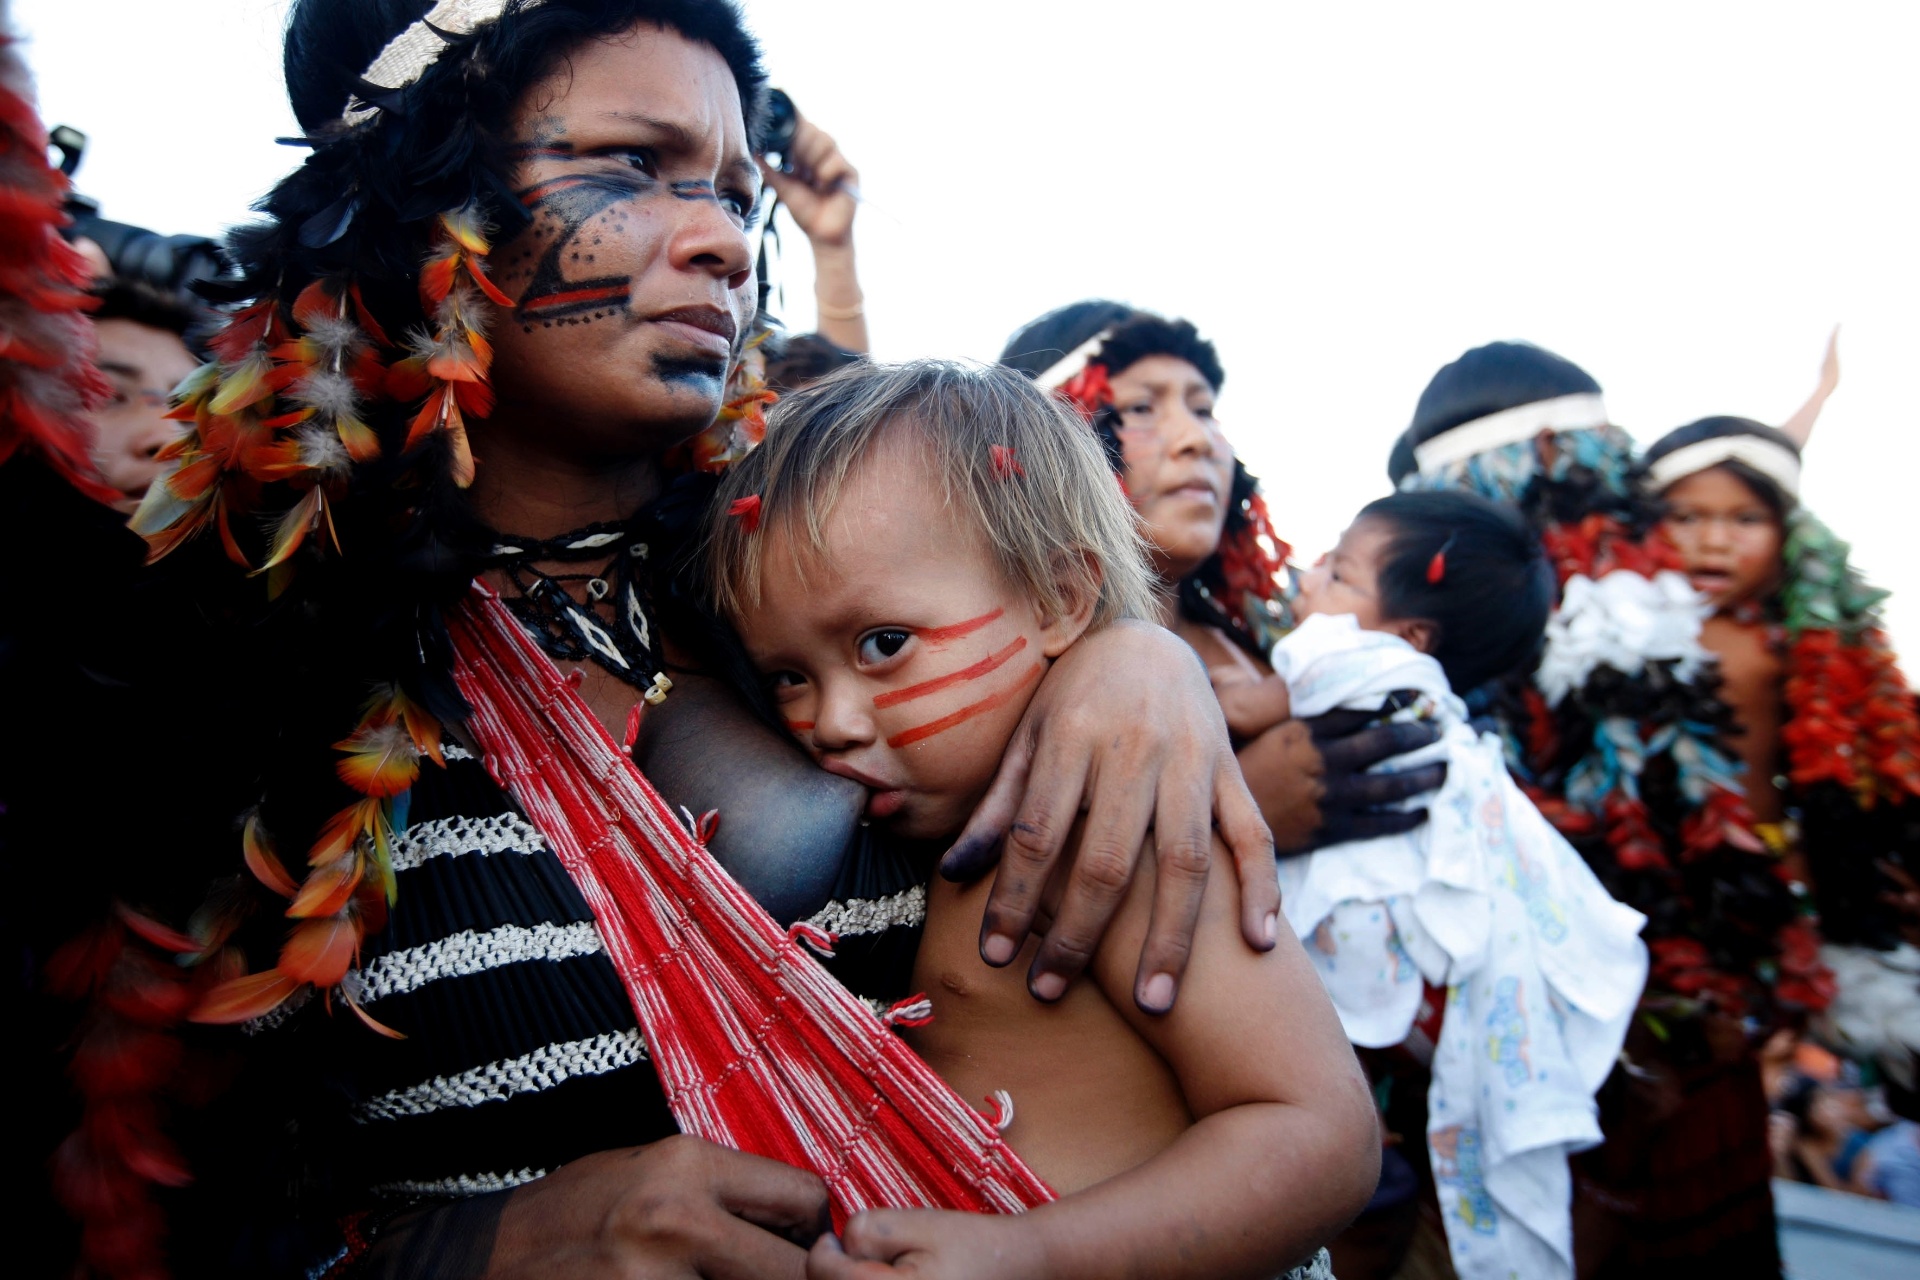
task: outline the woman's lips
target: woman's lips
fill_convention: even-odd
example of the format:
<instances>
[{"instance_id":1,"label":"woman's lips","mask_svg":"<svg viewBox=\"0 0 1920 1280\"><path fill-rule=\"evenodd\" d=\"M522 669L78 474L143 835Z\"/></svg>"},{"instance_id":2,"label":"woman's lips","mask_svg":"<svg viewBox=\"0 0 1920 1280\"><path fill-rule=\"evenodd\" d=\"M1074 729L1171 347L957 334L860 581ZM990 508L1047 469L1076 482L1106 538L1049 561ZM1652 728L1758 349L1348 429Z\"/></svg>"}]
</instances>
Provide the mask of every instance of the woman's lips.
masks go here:
<instances>
[{"instance_id":1,"label":"woman's lips","mask_svg":"<svg viewBox=\"0 0 1920 1280\"><path fill-rule=\"evenodd\" d=\"M650 319L685 344L724 358L730 357L737 328L733 318L729 313L709 307L685 307L657 314Z\"/></svg>"}]
</instances>

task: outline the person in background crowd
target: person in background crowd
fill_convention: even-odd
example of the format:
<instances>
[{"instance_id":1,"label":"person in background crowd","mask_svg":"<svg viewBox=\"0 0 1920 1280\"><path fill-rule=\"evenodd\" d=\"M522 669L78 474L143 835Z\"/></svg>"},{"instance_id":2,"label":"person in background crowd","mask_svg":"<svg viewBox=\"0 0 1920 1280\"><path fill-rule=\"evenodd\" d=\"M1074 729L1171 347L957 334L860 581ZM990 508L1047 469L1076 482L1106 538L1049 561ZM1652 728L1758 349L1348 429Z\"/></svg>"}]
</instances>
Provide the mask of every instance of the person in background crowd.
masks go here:
<instances>
[{"instance_id":1,"label":"person in background crowd","mask_svg":"<svg viewBox=\"0 0 1920 1280\"><path fill-rule=\"evenodd\" d=\"M1712 606L1700 640L1719 662L1724 696L1733 709L1749 804L1761 821L1756 827L1796 886L1815 905L1826 942L1820 956L1835 975L1837 995L1814 1028L1834 1049L1874 1062L1908 1091L1914 1090L1920 1042L1920 951L1911 935L1920 921L1900 909L1901 875L1920 868L1920 715L1882 627L1879 608L1888 593L1869 587L1848 561L1848 547L1798 500L1805 437L1740 417L1717 416L1680 427L1655 442L1646 452L1647 489L1665 505L1663 527L1681 553L1688 578ZM1810 430L1810 413L1795 419Z\"/></svg>"},{"instance_id":2,"label":"person in background crowd","mask_svg":"<svg viewBox=\"0 0 1920 1280\"><path fill-rule=\"evenodd\" d=\"M1455 1272L1464 1280L1573 1277L1570 1156L1601 1141L1594 1095L1614 1066L1647 975L1647 951L1638 936L1645 918L1611 899L1579 856L1529 802L1509 774L1499 736L1469 723L1461 695L1535 660L1554 599L1554 577L1532 529L1515 510L1467 493L1396 493L1365 506L1331 554L1304 575L1292 605L1301 624L1274 647L1272 660L1300 714L1379 707L1401 690L1415 695L1397 714L1442 725L1446 736L1426 754L1446 760L1449 771L1425 825L1403 836L1350 843L1280 862L1283 911L1334 1001L1350 1040L1380 1060L1415 1058L1417 1070L1379 1072L1394 1084L1425 1085L1430 1128L1403 1145L1425 1153ZM1343 1258L1351 1280L1394 1271L1366 1257ZM1421 1017L1423 1003L1444 1002L1443 1020Z\"/></svg>"},{"instance_id":3,"label":"person in background crowd","mask_svg":"<svg viewBox=\"0 0 1920 1280\"><path fill-rule=\"evenodd\" d=\"M1701 641L1698 606L1679 554L1657 529L1659 509L1643 492L1629 439L1608 418L1599 383L1572 362L1528 343L1499 342L1471 350L1433 376L1391 455L1388 475L1402 490L1461 489L1515 506L1532 521L1557 569L1561 594L1539 667L1482 694L1502 721L1515 774L1616 898L1646 915L1653 972L1620 1069L1601 1095L1605 1143L1576 1162L1575 1244L1582 1276L1691 1276L1706 1259L1744 1276L1778 1273L1766 1109L1754 1048L1779 1022L1825 1006L1831 981L1817 960L1818 939L1755 833L1727 736L1732 723Z\"/></svg>"},{"instance_id":4,"label":"person in background crowd","mask_svg":"<svg viewBox=\"0 0 1920 1280\"><path fill-rule=\"evenodd\" d=\"M859 176L830 135L796 111L791 139L778 166L761 157L761 173L807 239L813 260L817 320L814 332L788 335L776 332L770 339L764 381L776 394L797 390L864 356L871 349L863 293L857 275L853 227L860 203Z\"/></svg>"},{"instance_id":5,"label":"person in background crowd","mask_svg":"<svg viewBox=\"0 0 1920 1280\"><path fill-rule=\"evenodd\" d=\"M190 331L211 321L208 310L138 281L106 280L95 287L98 306L91 314L99 344L97 363L112 389L107 403L94 417L93 461L104 479L121 495L114 506L129 516L138 506L151 482L164 466L158 455L165 445L180 434L180 424L167 418L172 390L200 365L201 359L188 345Z\"/></svg>"},{"instance_id":6,"label":"person in background crowd","mask_svg":"<svg viewBox=\"0 0 1920 1280\"><path fill-rule=\"evenodd\" d=\"M236 243L242 302L181 394L182 449L135 516L159 561L87 636L70 637L71 609L35 616L30 641L110 647L129 677L106 702L123 716L54 717L27 770L5 774L9 855L68 880L29 904L36 917L84 892L101 915L49 959L35 920L31 963L63 978L80 1112L55 1185L90 1267L149 1276L167 1253L181 1274L493 1273L799 1275L828 1200L817 1175L674 1133L628 984L560 850L575 830L516 799L487 744L558 732L550 719L500 738L472 712L477 666L454 652L455 628L473 625L567 670L575 749L625 742L662 792L725 823L702 830L713 855L789 922L839 909L847 961L881 986L905 983L920 885L861 893L887 871L858 823L861 789L815 770L761 714L726 638L691 611L676 554L714 481L667 474L665 456L714 424L756 300L748 224L761 181L750 144L763 75L736 8L719 0L572 0L451 6L431 25L419 0L300 0L285 33L288 92L313 148ZM1165 856L1134 999L1158 1010L1176 993L1215 828L1243 870L1242 936L1270 946L1272 848L1187 654L1158 628L1120 623L1081 643L1040 682L1007 772L946 866L973 878L1001 859L983 950L993 964L1018 955L1084 789L1093 844L1133 852L1151 823ZM1110 860L1074 875L1030 970L1032 990L1058 996L1102 935L1133 868ZM103 806L68 766L103 723L146 725L156 736L142 785L165 803ZM187 1041L230 1058L219 1071L180 1056ZM180 1016L255 1032L180 1031ZM188 1109L171 1142L159 1123L169 1105Z\"/></svg>"},{"instance_id":7,"label":"person in background crowd","mask_svg":"<svg viewBox=\"0 0 1920 1280\"><path fill-rule=\"evenodd\" d=\"M1424 810L1396 807L1438 787L1444 768L1368 772L1381 761L1431 744L1435 735L1425 725L1367 725L1369 717L1333 716L1312 724L1290 718L1284 685L1273 678L1264 656L1286 625L1280 577L1289 548L1274 533L1259 483L1235 456L1212 409L1225 376L1216 351L1187 320L1170 320L1111 301L1089 299L1049 312L1015 333L999 359L1072 403L1105 444L1120 483L1145 524L1154 564L1163 586L1162 621L1190 644L1206 666L1236 742L1242 768L1284 854L1346 839L1404 831L1424 820Z\"/></svg>"}]
</instances>

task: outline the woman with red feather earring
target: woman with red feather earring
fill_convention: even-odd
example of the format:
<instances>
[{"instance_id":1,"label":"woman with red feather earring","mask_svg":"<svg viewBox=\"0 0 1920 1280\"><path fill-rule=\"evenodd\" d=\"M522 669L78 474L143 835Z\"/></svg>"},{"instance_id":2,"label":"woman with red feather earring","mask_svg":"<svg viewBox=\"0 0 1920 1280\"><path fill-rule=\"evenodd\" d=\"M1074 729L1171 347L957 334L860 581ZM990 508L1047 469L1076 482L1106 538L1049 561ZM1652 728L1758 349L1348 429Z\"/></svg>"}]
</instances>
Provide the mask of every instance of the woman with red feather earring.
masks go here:
<instances>
[{"instance_id":1,"label":"woman with red feather earring","mask_svg":"<svg viewBox=\"0 0 1920 1280\"><path fill-rule=\"evenodd\" d=\"M1879 618L1886 592L1869 587L1848 561L1849 548L1800 502L1801 453L1820 409L1838 382L1837 332L1815 396L1780 430L1740 417L1710 417L1673 430L1646 450L1647 487L1664 505L1664 529L1680 551L1689 579L1712 607L1700 640L1717 657L1738 730L1732 741L1745 761L1745 790L1760 833L1821 925L1821 960L1834 973L1835 997L1812 1027L1834 1049L1877 1066L1894 1090L1913 1098L1920 1046L1920 918L1900 908L1920 858L1920 719Z\"/></svg>"},{"instance_id":2,"label":"woman with red feather earring","mask_svg":"<svg viewBox=\"0 0 1920 1280\"><path fill-rule=\"evenodd\" d=\"M1273 830L1282 856L1351 839L1403 831L1425 819L1423 810L1396 807L1438 787L1444 776L1441 765L1396 772L1369 772L1376 764L1434 741L1429 728L1415 724L1368 724L1364 717L1329 716L1311 724L1290 719L1286 689L1266 664L1266 653L1287 627L1283 578L1289 547L1275 534L1259 484L1234 453L1213 411L1225 375L1216 350L1189 321L1168 319L1111 301L1087 300L1044 314L1010 337L999 359L1071 402L1104 442L1122 488L1142 519L1164 593L1162 622L1190 645L1207 668L1236 744L1243 772Z\"/></svg>"},{"instance_id":3,"label":"woman with red feather earring","mask_svg":"<svg viewBox=\"0 0 1920 1280\"><path fill-rule=\"evenodd\" d=\"M752 312L759 55L732 5L712 0L299 0L286 28L287 84L312 154L260 204L265 221L236 235L235 308L210 363L176 393L183 432L135 522L158 559L117 615L122 646L143 645L115 706L172 731L147 787L166 802L92 817L92 836L143 857L106 878L125 900L109 944L172 982L179 998L140 1024L172 1045L182 1010L203 1027L185 1039L232 1059L230 1071L181 1078L172 1051L146 1053L90 1136L110 1139L57 1188L102 1275L156 1275L163 1222L181 1274L497 1274L512 1270L798 1277L829 1198L816 1176L676 1133L634 1004L636 959L570 861L575 829L524 798L572 775L561 757L584 750L639 792L622 745L759 906L812 944L838 933L835 973L866 997L899 997L923 897L858 823L860 791L813 769L785 737L729 637L692 606L681 542L713 487L708 474L670 475L663 460L731 407L739 421L754 412L727 384ZM1137 998L1164 1009L1197 907L1196 858L1216 825L1240 861L1248 942L1268 946L1275 925L1270 842L1188 658L1158 628L1122 626L1046 676L1000 783L946 863L957 876L1003 863L982 949L989 963L1017 954L1071 817L1087 802L1090 848L1137 848L1149 822L1166 854ZM1090 952L1131 869L1112 860L1075 867L1030 983L1055 996ZM564 742L533 766L491 701L517 694L476 674L480 643L501 646L553 677L538 692L575 712ZM120 1139L224 1073L235 1083L174 1125L186 1158ZM86 812L85 796L43 764L6 785L42 812ZM126 1004L96 946L78 954L95 1019ZM22 862L57 865L51 822L20 827ZM152 1225L132 1244L100 1234L113 1221ZM79 1085L101 1084L98 1059L72 1064Z\"/></svg>"}]
</instances>

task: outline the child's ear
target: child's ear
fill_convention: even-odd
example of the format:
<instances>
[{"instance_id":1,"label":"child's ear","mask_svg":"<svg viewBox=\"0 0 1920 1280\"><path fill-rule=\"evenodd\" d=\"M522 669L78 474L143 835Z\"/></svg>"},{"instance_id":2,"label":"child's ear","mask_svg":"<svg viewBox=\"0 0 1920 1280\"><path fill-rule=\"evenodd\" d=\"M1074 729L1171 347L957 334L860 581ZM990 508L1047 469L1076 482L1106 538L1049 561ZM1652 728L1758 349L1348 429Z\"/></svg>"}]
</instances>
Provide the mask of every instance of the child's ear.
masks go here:
<instances>
[{"instance_id":1,"label":"child's ear","mask_svg":"<svg viewBox=\"0 0 1920 1280\"><path fill-rule=\"evenodd\" d=\"M1384 629L1399 636L1423 654L1431 654L1438 640L1438 625L1425 619L1398 619L1385 623Z\"/></svg>"},{"instance_id":2,"label":"child's ear","mask_svg":"<svg viewBox=\"0 0 1920 1280\"><path fill-rule=\"evenodd\" d=\"M1057 577L1057 589L1064 606L1059 616L1042 620L1041 640L1043 655L1050 659L1057 657L1086 632L1097 605L1103 576L1097 557L1082 552L1071 566L1063 566Z\"/></svg>"}]
</instances>

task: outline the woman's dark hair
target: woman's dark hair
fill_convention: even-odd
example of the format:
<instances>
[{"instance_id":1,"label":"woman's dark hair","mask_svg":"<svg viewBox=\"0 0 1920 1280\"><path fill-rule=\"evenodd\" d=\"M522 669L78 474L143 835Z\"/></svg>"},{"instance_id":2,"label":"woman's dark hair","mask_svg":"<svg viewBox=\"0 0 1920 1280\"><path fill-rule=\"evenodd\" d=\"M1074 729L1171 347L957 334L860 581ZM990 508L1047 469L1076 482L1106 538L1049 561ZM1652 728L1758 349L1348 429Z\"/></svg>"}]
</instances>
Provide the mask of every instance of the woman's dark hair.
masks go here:
<instances>
[{"instance_id":1,"label":"woman's dark hair","mask_svg":"<svg viewBox=\"0 0 1920 1280\"><path fill-rule=\"evenodd\" d=\"M1393 494L1367 505L1358 518L1379 521L1393 529L1378 575L1380 607L1388 619L1426 620L1436 627L1430 654L1439 661L1451 685L1460 695L1535 661L1556 595L1555 575L1536 535L1517 511L1474 495L1443 490Z\"/></svg>"},{"instance_id":2,"label":"woman's dark hair","mask_svg":"<svg viewBox=\"0 0 1920 1280\"><path fill-rule=\"evenodd\" d=\"M1580 367L1551 351L1525 342L1495 342L1470 350L1438 371L1421 394L1411 423L1395 443L1389 462L1389 476L1396 485L1417 469L1414 448L1462 425L1511 408L1568 395L1601 393L1600 385Z\"/></svg>"},{"instance_id":3,"label":"woman's dark hair","mask_svg":"<svg viewBox=\"0 0 1920 1280\"><path fill-rule=\"evenodd\" d=\"M1800 447L1782 431L1750 419L1728 415L1721 415L1701 419L1667 433L1647 450L1643 461L1649 466L1680 449L1709 440L1742 436L1753 437L1784 448L1798 459ZM1771 511L1777 519L1783 519L1797 504L1797 499L1772 478L1739 459L1728 459L1714 465L1742 481Z\"/></svg>"},{"instance_id":4,"label":"woman's dark hair","mask_svg":"<svg viewBox=\"0 0 1920 1280\"><path fill-rule=\"evenodd\" d=\"M1100 347L1097 358L1108 370L1110 375L1117 375L1141 360L1151 356L1162 355L1186 361L1198 370L1217 394L1223 387L1224 371L1213 343L1202 338L1192 323L1182 319L1168 319L1149 313L1137 313L1130 318L1116 325Z\"/></svg>"},{"instance_id":5,"label":"woman's dark hair","mask_svg":"<svg viewBox=\"0 0 1920 1280\"><path fill-rule=\"evenodd\" d=\"M1137 314L1133 308L1111 300L1093 299L1069 304L1044 314L1019 330L1009 339L997 362L1036 378L1084 343Z\"/></svg>"},{"instance_id":6,"label":"woman's dark hair","mask_svg":"<svg viewBox=\"0 0 1920 1280\"><path fill-rule=\"evenodd\" d=\"M818 333L805 333L788 336L776 332L768 341L765 380L769 389L784 395L804 389L842 368L863 362L868 358L861 353L844 349Z\"/></svg>"}]
</instances>

